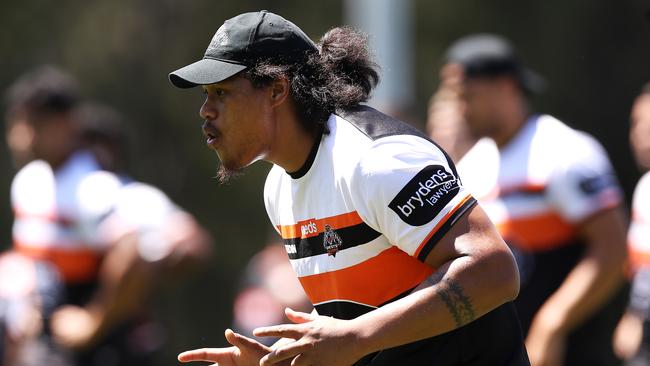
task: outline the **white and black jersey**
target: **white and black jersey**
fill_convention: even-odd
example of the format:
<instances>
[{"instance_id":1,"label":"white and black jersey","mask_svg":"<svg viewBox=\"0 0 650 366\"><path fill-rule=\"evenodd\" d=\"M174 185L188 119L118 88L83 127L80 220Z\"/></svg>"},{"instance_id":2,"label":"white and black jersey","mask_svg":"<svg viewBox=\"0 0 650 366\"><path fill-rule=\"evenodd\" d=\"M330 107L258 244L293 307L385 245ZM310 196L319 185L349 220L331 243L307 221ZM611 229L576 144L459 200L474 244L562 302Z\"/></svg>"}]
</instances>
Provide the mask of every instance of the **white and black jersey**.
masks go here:
<instances>
[{"instance_id":1,"label":"white and black jersey","mask_svg":"<svg viewBox=\"0 0 650 366\"><path fill-rule=\"evenodd\" d=\"M326 133L316 145L302 169L290 174L275 165L268 175L265 187L265 203L271 222L283 238L292 265L300 281L319 314L344 319L351 319L404 296L409 293L435 270L424 262L428 254L461 216L477 203L460 182L453 163L445 153L418 131L371 108L363 106L351 111L330 116ZM468 327L478 330L468 337L476 340L480 329L488 330L483 335L505 330L508 345L487 350L485 357L470 365L524 365L525 353L519 358L512 355L523 350L518 322L509 304ZM455 330L445 335L382 352L373 360L373 364L431 364L434 360L442 365L460 364L449 340L463 335ZM495 356L495 350L503 349L504 355Z\"/></svg>"},{"instance_id":2,"label":"white and black jersey","mask_svg":"<svg viewBox=\"0 0 650 366\"><path fill-rule=\"evenodd\" d=\"M515 304L523 332L527 333L538 311L565 281L577 264L584 257L587 246L581 232L582 225L592 217L620 205L623 197L607 153L598 141L588 134L573 129L551 115L531 115L508 143L498 148L492 139L483 138L458 162L458 171L466 186L478 200L504 239L512 249L519 267L521 288ZM622 297L620 293L568 334L564 365L612 365L617 363L611 347L611 336L621 309Z\"/></svg>"}]
</instances>

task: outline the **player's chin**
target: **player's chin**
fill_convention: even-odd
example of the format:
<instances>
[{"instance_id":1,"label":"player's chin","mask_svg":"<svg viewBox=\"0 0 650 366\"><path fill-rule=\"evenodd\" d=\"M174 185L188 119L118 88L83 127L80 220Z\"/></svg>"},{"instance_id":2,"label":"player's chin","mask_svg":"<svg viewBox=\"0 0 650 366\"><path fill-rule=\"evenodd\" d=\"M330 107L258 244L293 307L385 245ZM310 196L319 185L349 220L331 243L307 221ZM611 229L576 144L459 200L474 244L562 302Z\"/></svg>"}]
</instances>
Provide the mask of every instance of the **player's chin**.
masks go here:
<instances>
[{"instance_id":1,"label":"player's chin","mask_svg":"<svg viewBox=\"0 0 650 366\"><path fill-rule=\"evenodd\" d=\"M244 172L242 167L231 167L222 163L217 170L216 177L221 184L224 184L243 175Z\"/></svg>"}]
</instances>

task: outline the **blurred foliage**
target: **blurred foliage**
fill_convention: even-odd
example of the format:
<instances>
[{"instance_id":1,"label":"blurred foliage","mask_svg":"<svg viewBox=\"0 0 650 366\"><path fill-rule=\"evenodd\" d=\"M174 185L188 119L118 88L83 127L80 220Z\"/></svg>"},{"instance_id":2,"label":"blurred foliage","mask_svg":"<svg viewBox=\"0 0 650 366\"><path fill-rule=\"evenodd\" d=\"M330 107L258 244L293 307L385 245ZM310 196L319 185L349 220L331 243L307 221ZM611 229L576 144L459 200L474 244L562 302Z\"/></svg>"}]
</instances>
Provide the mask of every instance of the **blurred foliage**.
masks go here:
<instances>
[{"instance_id":1,"label":"blurred foliage","mask_svg":"<svg viewBox=\"0 0 650 366\"><path fill-rule=\"evenodd\" d=\"M178 204L193 212L216 238L216 255L212 265L180 286L171 288L160 295L157 308L168 328L169 345L162 364L175 364L175 353L188 347L224 344L222 332L230 323L232 297L237 289L238 278L246 262L274 233L267 220L262 201L262 187L269 164L259 163L250 168L246 176L229 185L221 186L213 178L218 158L203 145L198 110L203 96L199 90L183 91L172 88L166 79L169 72L201 57L213 33L224 20L242 12L267 8L293 21L315 39L343 20L341 1L324 2L240 0L236 2L197 0L100 0L83 2L66 0L0 1L0 89L4 90L24 71L44 63L56 64L66 69L79 79L88 98L107 102L126 114L135 134L129 162L130 171L135 178L161 186ZM415 0L414 7L416 102L408 111L417 127L423 127L428 99L436 85L440 58L446 46L459 36L474 32L496 32L512 38L526 64L546 77L549 87L545 94L535 97L534 104L538 110L553 114L574 126L592 133L603 142L608 150L628 196L639 174L632 160L627 141L629 107L641 85L650 78L650 4L645 0L595 1L585 0L563 1L471 1ZM9 185L14 172L3 144L0 163L0 240L6 246L10 241L11 211L9 203Z\"/></svg>"}]
</instances>

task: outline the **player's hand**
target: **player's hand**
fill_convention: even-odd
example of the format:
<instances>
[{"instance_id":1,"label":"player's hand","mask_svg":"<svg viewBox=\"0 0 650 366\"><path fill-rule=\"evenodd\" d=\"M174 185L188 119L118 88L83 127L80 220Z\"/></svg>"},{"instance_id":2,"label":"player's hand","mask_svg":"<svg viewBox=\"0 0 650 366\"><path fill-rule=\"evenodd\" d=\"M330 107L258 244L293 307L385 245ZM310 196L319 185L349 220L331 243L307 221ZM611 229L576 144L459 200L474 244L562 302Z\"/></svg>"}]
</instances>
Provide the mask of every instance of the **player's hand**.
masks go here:
<instances>
[{"instance_id":1,"label":"player's hand","mask_svg":"<svg viewBox=\"0 0 650 366\"><path fill-rule=\"evenodd\" d=\"M221 348L206 348L187 351L179 354L178 359L182 363L195 361L212 362L220 366L259 366L261 357L271 352L270 348L254 340L236 333L229 329L225 331L225 338L233 347Z\"/></svg>"},{"instance_id":2,"label":"player's hand","mask_svg":"<svg viewBox=\"0 0 650 366\"><path fill-rule=\"evenodd\" d=\"M349 366L365 355L359 351L356 334L349 326L349 322L328 317L294 311L288 308L284 311L287 316L294 324L287 324L257 328L252 332L257 336L268 336L295 339L295 341L281 345L261 359L260 366L277 365L288 362L293 366L309 365L314 366Z\"/></svg>"},{"instance_id":3,"label":"player's hand","mask_svg":"<svg viewBox=\"0 0 650 366\"><path fill-rule=\"evenodd\" d=\"M564 366L564 358L566 350L566 335L559 323L555 320L543 315L541 310L534 319L527 336L526 341L526 345L531 365L538 366Z\"/></svg>"},{"instance_id":4,"label":"player's hand","mask_svg":"<svg viewBox=\"0 0 650 366\"><path fill-rule=\"evenodd\" d=\"M638 352L643 336L643 320L640 316L628 311L623 316L619 322L614 333L613 342L613 348L616 355L625 360L629 360L631 358Z\"/></svg>"},{"instance_id":5,"label":"player's hand","mask_svg":"<svg viewBox=\"0 0 650 366\"><path fill-rule=\"evenodd\" d=\"M51 332L55 341L65 347L73 349L82 349L91 345L97 336L98 329L100 320L97 315L82 307L67 305L58 309L54 312L50 321Z\"/></svg>"}]
</instances>

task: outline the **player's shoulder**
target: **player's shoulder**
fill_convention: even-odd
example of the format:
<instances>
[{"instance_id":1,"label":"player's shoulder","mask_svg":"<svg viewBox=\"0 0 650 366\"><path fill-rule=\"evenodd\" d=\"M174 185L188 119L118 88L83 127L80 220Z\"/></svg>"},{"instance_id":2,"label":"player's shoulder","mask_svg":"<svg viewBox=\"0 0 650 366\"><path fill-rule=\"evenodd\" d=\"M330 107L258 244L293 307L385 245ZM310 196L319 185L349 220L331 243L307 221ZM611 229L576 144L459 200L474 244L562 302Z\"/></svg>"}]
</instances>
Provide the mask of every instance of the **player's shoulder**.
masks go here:
<instances>
[{"instance_id":1,"label":"player's shoulder","mask_svg":"<svg viewBox=\"0 0 650 366\"><path fill-rule=\"evenodd\" d=\"M542 115L538 118L536 127L537 131L536 137L542 139L546 142L555 142L554 146L563 149L575 150L577 148L588 149L600 146L600 143L590 134L584 131L574 128L554 117L549 115Z\"/></svg>"},{"instance_id":2,"label":"player's shoulder","mask_svg":"<svg viewBox=\"0 0 650 366\"><path fill-rule=\"evenodd\" d=\"M79 208L84 214L95 215L100 215L111 210L119 195L122 183L118 176L111 172L99 170L85 175L80 181L77 187L76 194L77 201L80 207Z\"/></svg>"},{"instance_id":3,"label":"player's shoulder","mask_svg":"<svg viewBox=\"0 0 650 366\"><path fill-rule=\"evenodd\" d=\"M150 184L137 181L131 181L122 185L120 192L121 199L131 202L137 201L138 202L160 202L169 200L168 196L160 189Z\"/></svg>"},{"instance_id":4,"label":"player's shoulder","mask_svg":"<svg viewBox=\"0 0 650 366\"><path fill-rule=\"evenodd\" d=\"M355 169L368 174L390 174L392 171L410 167L426 166L433 161L440 162L448 165L450 162L444 152L434 144L426 139L410 135L392 135L374 141L364 153L358 159L356 163Z\"/></svg>"},{"instance_id":5,"label":"player's shoulder","mask_svg":"<svg viewBox=\"0 0 650 366\"><path fill-rule=\"evenodd\" d=\"M532 148L536 150L543 150L543 154L552 159L562 162L570 163L576 161L589 160L606 158L606 153L603 147L599 141L589 133L573 128L565 123L554 117L549 115L542 115L537 119L536 131Z\"/></svg>"},{"instance_id":6,"label":"player's shoulder","mask_svg":"<svg viewBox=\"0 0 650 366\"><path fill-rule=\"evenodd\" d=\"M372 140L380 139L388 136L399 135L405 135L418 136L426 139L426 136L418 129L394 117L388 115L366 105L358 105L358 106L344 110L339 111L335 114L336 120L343 120L358 131Z\"/></svg>"},{"instance_id":7,"label":"player's shoulder","mask_svg":"<svg viewBox=\"0 0 650 366\"><path fill-rule=\"evenodd\" d=\"M22 167L16 174L14 178L14 184L19 183L37 182L39 181L43 182L42 179L52 179L53 175L53 171L48 163L42 160L33 160Z\"/></svg>"}]
</instances>

